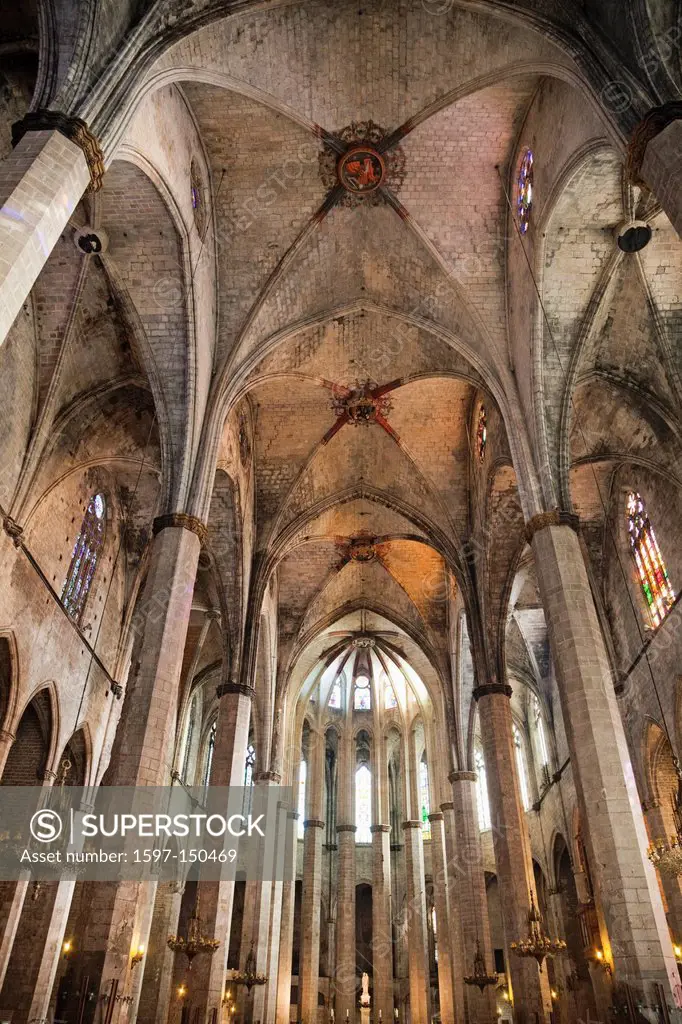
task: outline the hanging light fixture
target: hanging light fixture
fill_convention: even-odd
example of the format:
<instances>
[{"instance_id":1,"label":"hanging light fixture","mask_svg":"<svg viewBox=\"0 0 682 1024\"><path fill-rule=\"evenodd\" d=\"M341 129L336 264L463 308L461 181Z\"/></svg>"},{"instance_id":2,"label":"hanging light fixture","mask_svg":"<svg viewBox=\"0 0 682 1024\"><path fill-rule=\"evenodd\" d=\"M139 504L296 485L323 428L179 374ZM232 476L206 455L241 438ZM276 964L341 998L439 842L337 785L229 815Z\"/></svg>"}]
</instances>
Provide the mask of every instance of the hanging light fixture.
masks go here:
<instances>
[{"instance_id":1,"label":"hanging light fixture","mask_svg":"<svg viewBox=\"0 0 682 1024\"><path fill-rule=\"evenodd\" d=\"M484 957L480 949L479 941L477 939L476 946L476 951L473 963L473 974L463 978L465 984L479 987L481 994L487 986L498 984L498 974L488 974Z\"/></svg>"},{"instance_id":2,"label":"hanging light fixture","mask_svg":"<svg viewBox=\"0 0 682 1024\"><path fill-rule=\"evenodd\" d=\"M529 927L528 937L511 943L511 951L516 955L522 957L531 957L535 959L540 969L546 957L553 957L565 952L567 948L566 941L559 939L551 939L544 934L541 914L535 904L534 897L531 891L530 898L530 909L528 917Z\"/></svg>"},{"instance_id":3,"label":"hanging light fixture","mask_svg":"<svg viewBox=\"0 0 682 1024\"><path fill-rule=\"evenodd\" d=\"M189 924L186 938L175 935L168 936L167 945L172 951L182 953L186 956L190 969L195 956L204 953L214 954L220 945L220 941L204 936L201 931L201 922L195 909Z\"/></svg>"},{"instance_id":4,"label":"hanging light fixture","mask_svg":"<svg viewBox=\"0 0 682 1024\"><path fill-rule=\"evenodd\" d=\"M233 971L231 981L236 984L244 985L249 993L252 987L265 984L268 980L267 975L257 972L256 967L256 959L254 949L254 943L252 942L250 951L247 957L243 971Z\"/></svg>"},{"instance_id":5,"label":"hanging light fixture","mask_svg":"<svg viewBox=\"0 0 682 1024\"><path fill-rule=\"evenodd\" d=\"M673 823L675 828L675 834L664 838L657 838L649 847L647 853L648 858L661 873L673 877L682 876L682 816L680 812L679 800L671 799ZM673 755L672 759L678 780L678 794L682 783L682 773L678 759Z\"/></svg>"}]
</instances>

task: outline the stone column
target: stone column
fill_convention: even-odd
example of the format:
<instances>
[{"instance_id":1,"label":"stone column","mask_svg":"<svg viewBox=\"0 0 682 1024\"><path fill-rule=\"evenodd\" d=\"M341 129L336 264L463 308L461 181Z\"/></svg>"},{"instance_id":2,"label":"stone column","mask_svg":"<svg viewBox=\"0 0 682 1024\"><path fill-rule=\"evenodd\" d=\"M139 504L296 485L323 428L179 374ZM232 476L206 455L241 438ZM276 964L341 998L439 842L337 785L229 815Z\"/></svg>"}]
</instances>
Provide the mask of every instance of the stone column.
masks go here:
<instances>
[{"instance_id":1,"label":"stone column","mask_svg":"<svg viewBox=\"0 0 682 1024\"><path fill-rule=\"evenodd\" d=\"M17 125L13 134L21 139L14 150L0 164L0 345L4 342L13 323L57 241L89 184L96 185L104 171L100 149L83 122L57 114L44 114L40 123L39 112L33 112ZM31 129L41 126L46 130L31 130L20 136L32 119ZM86 158L88 147L91 168ZM100 160L100 169L96 169L96 161ZM63 119L59 125L54 118Z\"/></svg>"},{"instance_id":2,"label":"stone column","mask_svg":"<svg viewBox=\"0 0 682 1024\"><path fill-rule=\"evenodd\" d=\"M621 718L614 693L612 675L576 529L577 518L558 511L534 517L527 526L527 536L532 545L554 663L588 853L608 935L604 953L613 964L616 982L627 982L647 1006L657 1005L656 984L661 984L670 1006L682 1003L678 973L653 866L646 857L647 836Z\"/></svg>"},{"instance_id":3,"label":"stone column","mask_svg":"<svg viewBox=\"0 0 682 1024\"><path fill-rule=\"evenodd\" d=\"M678 101L672 101L649 112L637 128L631 141L629 162L632 181L643 180L655 195L678 234L682 235L682 119L682 104Z\"/></svg>"},{"instance_id":4,"label":"stone column","mask_svg":"<svg viewBox=\"0 0 682 1024\"><path fill-rule=\"evenodd\" d=\"M136 787L169 785L176 721L179 683L200 548L206 527L192 516L175 514L156 518L149 570L141 605L142 631L134 643L132 665L111 757L111 785ZM131 952L141 944L147 948L156 888L155 883L122 882L101 886L86 929L83 948L88 951L79 958L79 974L100 980L95 989L100 998L108 993L113 978L119 981L118 995L131 997L132 1002L116 1002L110 1024L120 1020L135 1020L144 972L144 962L133 971L130 965Z\"/></svg>"},{"instance_id":5,"label":"stone column","mask_svg":"<svg viewBox=\"0 0 682 1024\"><path fill-rule=\"evenodd\" d=\"M424 866L421 823L418 819L403 822L405 845L405 858L407 889L407 921L411 1024L427 1024L430 1020L430 988L424 871Z\"/></svg>"},{"instance_id":6,"label":"stone column","mask_svg":"<svg viewBox=\"0 0 682 1024\"><path fill-rule=\"evenodd\" d=\"M513 993L515 1017L519 1024L548 1021L551 1010L551 999L546 971L540 972L534 959L516 957L510 950L510 943L528 935L531 894L537 904L528 829L521 800L512 732L511 698L512 688L506 685L493 683L477 687L474 694L478 707L491 811L494 852L500 893L507 959Z\"/></svg>"},{"instance_id":7,"label":"stone column","mask_svg":"<svg viewBox=\"0 0 682 1024\"><path fill-rule=\"evenodd\" d=\"M162 945L160 952L160 968L156 1000L156 1012L154 1018L155 1024L167 1024L169 1016L172 995L175 960L175 953L167 947L166 940L169 935L177 934L177 930L184 890L184 883L177 883L173 885L172 896L168 903L167 913L160 923L160 935L159 940Z\"/></svg>"},{"instance_id":8,"label":"stone column","mask_svg":"<svg viewBox=\"0 0 682 1024\"><path fill-rule=\"evenodd\" d=\"M12 895L7 912L2 919L2 935L0 939L0 993L4 983L26 898L31 881L30 872L22 872L12 889ZM53 771L49 770L44 773L43 785L47 788L53 786L56 776Z\"/></svg>"},{"instance_id":9,"label":"stone column","mask_svg":"<svg viewBox=\"0 0 682 1024\"><path fill-rule=\"evenodd\" d=\"M336 946L337 952L335 978L335 1014L339 1022L345 1020L347 1010L353 1019L355 1013L356 970L355 955L356 940L355 935L355 893L356 881L355 848L356 825L345 823L337 825L338 860L337 881Z\"/></svg>"},{"instance_id":10,"label":"stone column","mask_svg":"<svg viewBox=\"0 0 682 1024\"><path fill-rule=\"evenodd\" d=\"M56 896L52 909L44 948L28 1016L29 1021L47 1018L54 983L57 972L74 891L76 884L75 880L61 880L58 884Z\"/></svg>"},{"instance_id":11,"label":"stone column","mask_svg":"<svg viewBox=\"0 0 682 1024\"><path fill-rule=\"evenodd\" d=\"M468 884L458 877L458 856L455 837L454 805L450 800L440 804L443 814L445 842L446 868L448 891L448 932L450 944L454 1010L456 1024L465 1024L465 1002L463 978L465 973L462 945L462 929L460 913L460 887Z\"/></svg>"},{"instance_id":12,"label":"stone column","mask_svg":"<svg viewBox=\"0 0 682 1024\"><path fill-rule=\"evenodd\" d=\"M313 1024L317 1019L320 941L322 869L322 850L325 827L323 816L324 764L325 736L311 733L311 746L309 757L307 812L309 816L304 822L304 838L301 921L300 965L299 970L300 1014L304 1024Z\"/></svg>"},{"instance_id":13,"label":"stone column","mask_svg":"<svg viewBox=\"0 0 682 1024\"><path fill-rule=\"evenodd\" d=\"M462 936L463 975L472 975L477 944L484 958L487 970L492 972L494 966L489 924L476 795L476 774L468 771L454 771L449 774L453 796L454 842L456 856L451 869L457 880L453 885L453 891L457 890ZM481 992L477 987L464 985L464 1013L466 1024L492 1024L497 1020L495 997L490 987Z\"/></svg>"},{"instance_id":14,"label":"stone column","mask_svg":"<svg viewBox=\"0 0 682 1024\"><path fill-rule=\"evenodd\" d=\"M0 729L0 779L1 779L11 747L17 737L8 731Z\"/></svg>"},{"instance_id":15,"label":"stone column","mask_svg":"<svg viewBox=\"0 0 682 1024\"><path fill-rule=\"evenodd\" d=\"M196 1024L221 1018L234 898L234 881L200 880L197 890L197 910L205 933L221 942L214 956L200 957L193 968L190 993L192 1017ZM243 787L252 702L256 690L247 685L235 683L220 684L217 690L220 700L209 783L211 787ZM232 813L241 813L240 805Z\"/></svg>"},{"instance_id":16,"label":"stone column","mask_svg":"<svg viewBox=\"0 0 682 1024\"><path fill-rule=\"evenodd\" d=\"M277 997L276 1024L289 1024L291 999L291 987L293 944L295 909L295 883L297 840L295 831L290 854L290 861L286 868L282 892L281 928L277 974ZM299 815L297 811L289 811L288 816L292 820L294 830L297 830ZM297 792L297 787L292 791Z\"/></svg>"},{"instance_id":17,"label":"stone column","mask_svg":"<svg viewBox=\"0 0 682 1024\"><path fill-rule=\"evenodd\" d=\"M454 1024L455 1019L453 985L451 946L450 938L451 934L444 823L444 816L442 812L434 812L429 815L431 827L431 851L434 892L434 904L437 924L436 937L438 956L438 981L440 1004L440 1013L443 1024Z\"/></svg>"},{"instance_id":18,"label":"stone column","mask_svg":"<svg viewBox=\"0 0 682 1024\"><path fill-rule=\"evenodd\" d=\"M393 984L393 951L391 921L391 871L390 848L390 824L377 824L372 826L372 854L373 964L373 1021L378 1023L378 1011L382 1010L382 1022L390 1022L393 1018L394 999Z\"/></svg>"}]
</instances>

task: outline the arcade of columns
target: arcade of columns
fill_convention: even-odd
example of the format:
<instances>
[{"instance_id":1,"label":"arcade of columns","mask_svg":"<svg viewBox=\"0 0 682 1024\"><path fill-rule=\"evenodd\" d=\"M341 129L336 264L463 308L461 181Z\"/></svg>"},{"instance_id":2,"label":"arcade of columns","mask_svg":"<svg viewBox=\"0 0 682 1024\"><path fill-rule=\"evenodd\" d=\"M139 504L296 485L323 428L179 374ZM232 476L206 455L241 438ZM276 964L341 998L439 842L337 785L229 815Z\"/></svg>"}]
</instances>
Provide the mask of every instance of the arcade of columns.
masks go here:
<instances>
[{"instance_id":1,"label":"arcade of columns","mask_svg":"<svg viewBox=\"0 0 682 1024\"><path fill-rule=\"evenodd\" d=\"M374 1023L409 1013L410 1024L427 1024L432 1015L426 883L431 878L438 930L437 1002L443 1024L493 1022L497 1014L496 993L463 985L478 943L490 970L493 956L477 810L476 779L469 760L456 757L442 721L441 698L429 693L434 713L425 735L432 799L430 840L424 841L419 811L418 756L411 722L402 722L401 836L392 834L386 731L376 710L369 725L353 711L337 729L336 843L324 842L327 816L325 781L326 721L306 719L307 707L289 695L281 733L272 732L267 768L256 773L255 785L289 784L296 793L305 719L308 725L306 797L300 865L290 864L284 881L246 887L240 957L254 947L257 970L268 977L241 1005L246 1019L272 1024L289 1022L296 898L295 875L302 876L297 1018L306 1024L319 1019L320 964L322 891L333 855L336 895L334 990L328 999L338 1021L357 1011L355 892L359 877L353 786L357 732L364 727L369 735L372 800L371 880ZM616 984L624 983L663 1020L679 1020L682 998L678 970L656 875L646 856L648 839L612 678L611 664L591 589L577 518L549 507L528 486L524 514L527 540L532 550L567 737L583 837L592 872L600 938ZM166 752L175 748L178 691L200 555L206 535L217 445L206 445L185 504L155 519L146 580L121 713L111 745L107 784L125 786L170 785ZM0 163L0 202L7 213L0 220L0 338L5 339L56 243L89 185L96 185L112 154L101 151L88 131L66 131L38 117L18 139L13 153ZM155 884L100 885L92 894L92 911L79 938L78 977L94 995L80 1020L96 1020L111 978L122 979L128 998L106 1007L106 1024L142 1021L164 1024L180 1012L174 994L178 978L171 954L151 941L161 905ZM476 703L492 813L494 855L506 944L527 932L530 901L539 902L512 738L511 688L472 622ZM191 1019L198 1024L226 1021L225 988L235 886L228 883L199 883L195 901L204 930L222 941L216 956L197 959L191 978ZM244 657L241 675L220 684L210 785L242 785L253 714L256 658ZM682 232L682 122L674 120L655 134L642 128L640 172L678 233ZM13 1024L48 1018L76 883L63 881L56 887L32 999ZM553 1008L548 975L530 961L508 955L509 985L517 1024L534 1024L571 1011ZM12 952L29 899L30 879L14 885L1 923L0 982L11 979ZM173 932L182 912L181 891L165 900L158 934ZM20 518L4 509L5 541L22 551ZM10 759L15 735L0 733L0 771ZM405 902L405 934L393 945L396 904ZM671 916L681 907L679 887L666 882L666 900ZM595 972L595 1007L605 1014L604 975ZM151 950L141 966L131 969L131 949ZM566 926L557 911L546 925L554 934ZM45 786L55 781L57 757L45 773ZM296 805L282 811L297 820Z\"/></svg>"}]
</instances>

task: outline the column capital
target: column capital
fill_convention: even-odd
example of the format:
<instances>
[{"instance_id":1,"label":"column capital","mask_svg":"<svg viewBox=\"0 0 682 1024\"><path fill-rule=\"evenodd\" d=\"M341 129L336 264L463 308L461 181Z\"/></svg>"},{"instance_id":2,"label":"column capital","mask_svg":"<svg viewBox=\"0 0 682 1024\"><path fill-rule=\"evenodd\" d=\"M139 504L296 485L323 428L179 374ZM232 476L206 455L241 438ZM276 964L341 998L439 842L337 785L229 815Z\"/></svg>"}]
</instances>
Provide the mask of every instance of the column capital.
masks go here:
<instances>
[{"instance_id":1,"label":"column capital","mask_svg":"<svg viewBox=\"0 0 682 1024\"><path fill-rule=\"evenodd\" d=\"M452 783L465 781L472 782L476 782L478 777L476 772L466 771L459 771L455 770L450 772L447 779Z\"/></svg>"},{"instance_id":2,"label":"column capital","mask_svg":"<svg viewBox=\"0 0 682 1024\"><path fill-rule=\"evenodd\" d=\"M94 192L101 188L105 170L104 155L99 142L83 119L54 110L40 109L35 111L30 111L19 121L12 124L12 145L16 146L27 132L48 131L57 131L80 148L84 155L89 169L91 182L90 190Z\"/></svg>"},{"instance_id":3,"label":"column capital","mask_svg":"<svg viewBox=\"0 0 682 1024\"><path fill-rule=\"evenodd\" d=\"M278 785L281 781L281 775L274 771L263 771L255 774L254 779L255 783L262 782L272 782Z\"/></svg>"},{"instance_id":4,"label":"column capital","mask_svg":"<svg viewBox=\"0 0 682 1024\"><path fill-rule=\"evenodd\" d=\"M169 528L177 528L184 529L195 534L203 545L205 541L208 530L206 524L196 517L185 513L177 512L159 516L154 519L152 528L153 536L157 536L162 530Z\"/></svg>"},{"instance_id":5,"label":"column capital","mask_svg":"<svg viewBox=\"0 0 682 1024\"><path fill-rule=\"evenodd\" d=\"M444 814L439 811L428 814L428 818L429 822L444 821Z\"/></svg>"},{"instance_id":6,"label":"column capital","mask_svg":"<svg viewBox=\"0 0 682 1024\"><path fill-rule=\"evenodd\" d=\"M227 695L234 694L243 696L251 699L255 698L256 692L254 688L246 684L242 684L230 682L220 684L216 688L216 695L219 699Z\"/></svg>"},{"instance_id":7,"label":"column capital","mask_svg":"<svg viewBox=\"0 0 682 1024\"><path fill-rule=\"evenodd\" d=\"M383 833L389 833L391 830L391 826L387 824L378 824L370 826L370 831L372 834Z\"/></svg>"},{"instance_id":8,"label":"column capital","mask_svg":"<svg viewBox=\"0 0 682 1024\"><path fill-rule=\"evenodd\" d=\"M287 817L288 819L298 821L300 818L300 813L297 811L293 811L289 810L287 813Z\"/></svg>"},{"instance_id":9,"label":"column capital","mask_svg":"<svg viewBox=\"0 0 682 1024\"><path fill-rule=\"evenodd\" d=\"M441 803L440 807L443 812L454 810L454 803L451 801L447 801L442 803ZM456 773L450 773L453 774L458 774ZM449 780L452 781L454 780Z\"/></svg>"},{"instance_id":10,"label":"column capital","mask_svg":"<svg viewBox=\"0 0 682 1024\"><path fill-rule=\"evenodd\" d=\"M510 685L503 683L494 682L478 686L473 690L472 697L477 702L483 697L496 695L500 695L508 698L512 697L513 691Z\"/></svg>"},{"instance_id":11,"label":"column capital","mask_svg":"<svg viewBox=\"0 0 682 1024\"><path fill-rule=\"evenodd\" d=\"M527 542L531 543L536 533L550 526L568 526L577 533L580 527L578 516L567 511L556 508L556 509L536 514L525 524L525 534Z\"/></svg>"},{"instance_id":12,"label":"column capital","mask_svg":"<svg viewBox=\"0 0 682 1024\"><path fill-rule=\"evenodd\" d=\"M323 829L325 826L325 822L321 820L317 819L306 819L303 823L304 829L313 828L318 828Z\"/></svg>"},{"instance_id":13,"label":"column capital","mask_svg":"<svg viewBox=\"0 0 682 1024\"><path fill-rule=\"evenodd\" d=\"M402 830L415 829L421 829L423 823L419 820L407 820L402 822Z\"/></svg>"},{"instance_id":14,"label":"column capital","mask_svg":"<svg viewBox=\"0 0 682 1024\"><path fill-rule=\"evenodd\" d=\"M357 829L357 826L350 824L338 824L336 827L336 833L356 833Z\"/></svg>"},{"instance_id":15,"label":"column capital","mask_svg":"<svg viewBox=\"0 0 682 1024\"><path fill-rule=\"evenodd\" d=\"M627 160L627 171L630 184L639 185L645 184L642 180L640 174L648 143L655 137L667 128L673 121L682 119L682 101L674 100L651 109L638 124L633 131L628 147Z\"/></svg>"},{"instance_id":16,"label":"column capital","mask_svg":"<svg viewBox=\"0 0 682 1024\"><path fill-rule=\"evenodd\" d=\"M12 540L15 547L18 548L22 546L23 542L23 527L10 516L6 514L2 521L3 529Z\"/></svg>"}]
</instances>

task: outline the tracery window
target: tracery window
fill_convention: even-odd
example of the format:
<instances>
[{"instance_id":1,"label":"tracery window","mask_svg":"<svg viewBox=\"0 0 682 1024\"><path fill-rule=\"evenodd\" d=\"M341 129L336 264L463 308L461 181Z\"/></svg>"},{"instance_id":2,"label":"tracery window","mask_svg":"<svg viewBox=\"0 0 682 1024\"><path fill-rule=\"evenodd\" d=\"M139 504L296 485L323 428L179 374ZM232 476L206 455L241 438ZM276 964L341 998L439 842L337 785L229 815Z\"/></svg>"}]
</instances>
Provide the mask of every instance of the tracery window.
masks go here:
<instances>
[{"instance_id":1,"label":"tracery window","mask_svg":"<svg viewBox=\"0 0 682 1024\"><path fill-rule=\"evenodd\" d=\"M478 418L476 440L476 449L480 463L484 461L487 443L487 422L485 406L481 404Z\"/></svg>"},{"instance_id":2,"label":"tracery window","mask_svg":"<svg viewBox=\"0 0 682 1024\"><path fill-rule=\"evenodd\" d=\"M532 703L533 717L537 740L537 748L540 758L540 762L543 767L549 765L549 758L541 707L537 695L533 694Z\"/></svg>"},{"instance_id":3,"label":"tracery window","mask_svg":"<svg viewBox=\"0 0 682 1024\"><path fill-rule=\"evenodd\" d=\"M526 233L529 225L533 198L533 166L534 160L532 150L527 149L522 160L517 181L517 211L519 227L522 234Z\"/></svg>"},{"instance_id":4,"label":"tracery window","mask_svg":"<svg viewBox=\"0 0 682 1024\"><path fill-rule=\"evenodd\" d=\"M254 784L254 773L256 761L256 752L253 743L249 742L247 749L245 761L244 780L244 784L245 790L243 804L243 813L248 814L251 810L252 797L251 788Z\"/></svg>"},{"instance_id":5,"label":"tracery window","mask_svg":"<svg viewBox=\"0 0 682 1024\"><path fill-rule=\"evenodd\" d=\"M86 601L94 575L103 544L105 526L106 502L103 494L99 493L92 496L88 504L82 523L79 535L74 548L68 574L62 590L61 601L69 616L77 622L81 620Z\"/></svg>"},{"instance_id":6,"label":"tracery window","mask_svg":"<svg viewBox=\"0 0 682 1024\"><path fill-rule=\"evenodd\" d=\"M475 752L475 770L477 774L477 781L476 785L479 822L480 831L485 831L491 829L491 819L487 781L486 769L482 752L480 749Z\"/></svg>"},{"instance_id":7,"label":"tracery window","mask_svg":"<svg viewBox=\"0 0 682 1024\"><path fill-rule=\"evenodd\" d=\"M299 839L304 837L304 825L306 806L306 788L307 766L306 760L302 759L300 763L298 790L298 804L297 808L298 816L297 830Z\"/></svg>"},{"instance_id":8,"label":"tracery window","mask_svg":"<svg viewBox=\"0 0 682 1024\"><path fill-rule=\"evenodd\" d=\"M216 738L217 724L217 719L213 721L210 729L202 783L204 788L208 787L210 779L212 763L214 752Z\"/></svg>"},{"instance_id":9,"label":"tracery window","mask_svg":"<svg viewBox=\"0 0 682 1024\"><path fill-rule=\"evenodd\" d=\"M354 701L354 710L371 710L371 704L370 681L366 675L358 675L355 682Z\"/></svg>"},{"instance_id":10,"label":"tracery window","mask_svg":"<svg viewBox=\"0 0 682 1024\"><path fill-rule=\"evenodd\" d=\"M332 687L328 703L328 707L337 709L341 708L341 681L340 677L337 677Z\"/></svg>"},{"instance_id":11,"label":"tracery window","mask_svg":"<svg viewBox=\"0 0 682 1024\"><path fill-rule=\"evenodd\" d=\"M669 612L675 600L675 593L670 583L666 567L653 530L645 504L639 493L630 491L627 502L628 529L631 549L636 565L640 582L654 626L658 626Z\"/></svg>"},{"instance_id":12,"label":"tracery window","mask_svg":"<svg viewBox=\"0 0 682 1024\"><path fill-rule=\"evenodd\" d=\"M421 759L419 765L419 782L420 804L420 811L423 839L427 840L431 838L431 827L429 819L430 809L430 796L429 789L428 768L425 753Z\"/></svg>"},{"instance_id":13,"label":"tracery window","mask_svg":"<svg viewBox=\"0 0 682 1024\"><path fill-rule=\"evenodd\" d=\"M438 950L437 927L437 918L435 905L431 909L431 924L434 943L434 955L435 963L438 964Z\"/></svg>"},{"instance_id":14,"label":"tracery window","mask_svg":"<svg viewBox=\"0 0 682 1024\"><path fill-rule=\"evenodd\" d=\"M530 801L526 768L521 733L515 723L512 727L513 742L514 744L521 799L524 810L528 810L530 806Z\"/></svg>"},{"instance_id":15,"label":"tracery window","mask_svg":"<svg viewBox=\"0 0 682 1024\"><path fill-rule=\"evenodd\" d=\"M355 809L356 843L372 843L371 827L372 822L371 805L371 772L367 765L362 764L357 768L355 776Z\"/></svg>"},{"instance_id":16,"label":"tracery window","mask_svg":"<svg viewBox=\"0 0 682 1024\"><path fill-rule=\"evenodd\" d=\"M204 201L204 195L205 189L200 170L196 160L192 159L190 167L190 189L192 209L198 233L203 238L206 225L206 213Z\"/></svg>"}]
</instances>

